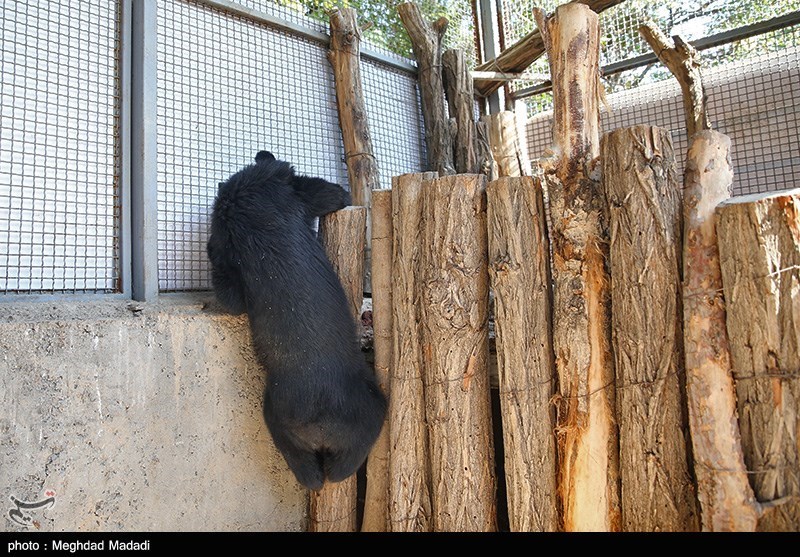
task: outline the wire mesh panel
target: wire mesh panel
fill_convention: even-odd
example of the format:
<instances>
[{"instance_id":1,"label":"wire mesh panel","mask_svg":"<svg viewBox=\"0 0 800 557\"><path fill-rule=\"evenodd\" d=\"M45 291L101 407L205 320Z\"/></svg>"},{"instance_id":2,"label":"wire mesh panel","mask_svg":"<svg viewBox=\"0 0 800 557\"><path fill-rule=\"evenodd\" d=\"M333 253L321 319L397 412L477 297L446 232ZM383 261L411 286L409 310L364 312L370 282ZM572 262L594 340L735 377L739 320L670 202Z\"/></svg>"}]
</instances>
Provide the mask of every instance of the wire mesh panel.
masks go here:
<instances>
[{"instance_id":1,"label":"wire mesh panel","mask_svg":"<svg viewBox=\"0 0 800 557\"><path fill-rule=\"evenodd\" d=\"M355 0L343 1L317 0L239 0L237 3L251 9L258 10L324 33L328 32L328 10L338 7L349 7L355 9L358 14L364 46L380 53L402 59L412 56L411 47L399 17L397 7L408 0ZM464 48L470 63L474 63L475 51L475 35L471 2L464 0L429 0L418 4L428 20L433 20L442 15L446 16L449 22L444 39L445 48Z\"/></svg>"},{"instance_id":2,"label":"wire mesh panel","mask_svg":"<svg viewBox=\"0 0 800 557\"><path fill-rule=\"evenodd\" d=\"M390 188L392 176L413 172L418 172L426 167L426 155L422 138L424 133L416 77L408 73L397 71L378 63L362 60L361 69L364 95L374 153L378 164L381 188Z\"/></svg>"},{"instance_id":3,"label":"wire mesh panel","mask_svg":"<svg viewBox=\"0 0 800 557\"><path fill-rule=\"evenodd\" d=\"M327 47L321 43L212 8L202 3L185 0L160 0L158 4L158 240L159 286L161 291L210 289L210 273L205 248L212 205L219 183L252 160L258 149L270 150L279 158L292 162L300 173L321 177L348 187L332 70L327 58ZM383 183L388 186L392 174L421 170L423 162L419 105L414 76L374 62L362 63L365 94L374 144Z\"/></svg>"},{"instance_id":4,"label":"wire mesh panel","mask_svg":"<svg viewBox=\"0 0 800 557\"><path fill-rule=\"evenodd\" d=\"M119 47L118 3L101 0L26 1L2 0L0 11L0 184L0 293L113 292L120 290L120 233L118 115L119 109L117 51Z\"/></svg>"},{"instance_id":5,"label":"wire mesh panel","mask_svg":"<svg viewBox=\"0 0 800 557\"><path fill-rule=\"evenodd\" d=\"M777 18L786 17L800 9L800 0L780 0L776 2L764 2L760 0L627 0L600 14L601 36L600 64L604 67L653 52L637 30L642 23L650 22L669 36L678 35L688 41L704 40L711 36L719 37L722 33L732 33L750 27L751 36L743 40L732 40L724 47L703 52L704 65L709 68L769 52L778 52L787 47L800 45L800 37L796 28L780 29L767 33L753 32L752 27L764 24ZM670 73L660 63L643 65L630 71L606 73L603 78L606 91L612 93L648 84L671 79ZM533 5L527 0L501 0L503 25L506 45L510 45L536 28L532 10ZM542 56L524 72L525 79L514 82L511 88L515 94L541 84L549 73L546 57ZM531 116L552 106L549 94L525 98ZM568 0L544 0L538 4L549 13Z\"/></svg>"},{"instance_id":6,"label":"wire mesh panel","mask_svg":"<svg viewBox=\"0 0 800 557\"><path fill-rule=\"evenodd\" d=\"M159 287L163 290L209 289L209 266L205 252L210 212L218 183L251 161L258 150L265 149L294 164L297 171L345 184L346 176L335 102L332 73L322 45L182 0L159 1L158 124Z\"/></svg>"},{"instance_id":7,"label":"wire mesh panel","mask_svg":"<svg viewBox=\"0 0 800 557\"><path fill-rule=\"evenodd\" d=\"M703 75L708 98L708 109L713 128L731 137L734 172L733 194L737 195L764 192L794 187L800 170L800 48L790 48L775 54L770 54L712 69ZM601 122L603 132L639 124L655 125L671 131L678 169L682 172L688 146L681 92L676 80L649 85L611 95L607 99L612 111L602 113ZM529 120L526 132L530 155L534 159L541 157L552 143L552 113L545 112Z\"/></svg>"}]
</instances>

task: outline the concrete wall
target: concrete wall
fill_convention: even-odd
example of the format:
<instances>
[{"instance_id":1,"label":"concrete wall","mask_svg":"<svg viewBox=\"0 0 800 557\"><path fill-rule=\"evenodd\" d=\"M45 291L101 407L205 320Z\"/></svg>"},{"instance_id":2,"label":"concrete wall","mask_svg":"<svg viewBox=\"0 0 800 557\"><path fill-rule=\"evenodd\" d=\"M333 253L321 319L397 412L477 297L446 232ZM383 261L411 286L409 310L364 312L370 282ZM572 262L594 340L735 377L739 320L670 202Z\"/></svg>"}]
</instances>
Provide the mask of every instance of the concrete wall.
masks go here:
<instances>
[{"instance_id":1,"label":"concrete wall","mask_svg":"<svg viewBox=\"0 0 800 557\"><path fill-rule=\"evenodd\" d=\"M231 317L209 308L208 300L190 297L143 306L124 301L53 303L0 304L0 511L3 515L0 530L27 530L15 521L43 531L98 531L305 530L308 498L273 445L260 412L264 377L250 349L246 317ZM52 495L55 503L27 510L12 499L38 503Z\"/></svg>"}]
</instances>

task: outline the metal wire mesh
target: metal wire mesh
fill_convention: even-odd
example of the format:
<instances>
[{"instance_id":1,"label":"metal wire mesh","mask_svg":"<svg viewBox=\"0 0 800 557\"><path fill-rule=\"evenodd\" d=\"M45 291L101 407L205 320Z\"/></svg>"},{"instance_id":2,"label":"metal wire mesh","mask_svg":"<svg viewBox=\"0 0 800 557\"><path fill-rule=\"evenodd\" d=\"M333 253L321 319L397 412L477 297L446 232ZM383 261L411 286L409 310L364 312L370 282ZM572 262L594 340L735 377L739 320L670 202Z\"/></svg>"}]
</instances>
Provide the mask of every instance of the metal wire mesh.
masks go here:
<instances>
[{"instance_id":1,"label":"metal wire mesh","mask_svg":"<svg viewBox=\"0 0 800 557\"><path fill-rule=\"evenodd\" d=\"M0 59L2 87L0 98L0 293L111 292L120 291L120 232L118 116L119 96L117 53L119 38L117 3L100 0L73 0L60 2L3 0L0 12Z\"/></svg>"},{"instance_id":2,"label":"metal wire mesh","mask_svg":"<svg viewBox=\"0 0 800 557\"><path fill-rule=\"evenodd\" d=\"M601 35L600 64L604 66L653 52L638 32L639 24L651 21L669 36L680 35L684 40L693 41L786 15L800 9L800 0L781 0L777 2L745 2L737 0L629 0L600 13ZM796 28L789 28L733 42L727 47L703 52L704 64L708 67L723 65L755 55L779 51L786 47L800 45L800 39ZM501 0L503 26L507 47L536 28L530 2L526 0ZM631 71L603 76L607 92L612 93L655 82L671 79L670 73L659 64L650 64ZM523 73L524 79L514 82L511 88L512 93L540 84L540 76L550 73L546 58L542 56ZM550 108L550 99L546 94L526 99L531 115ZM545 0L538 3L549 14L568 0Z\"/></svg>"},{"instance_id":3,"label":"metal wire mesh","mask_svg":"<svg viewBox=\"0 0 800 557\"><path fill-rule=\"evenodd\" d=\"M708 109L713 128L731 137L734 172L733 194L738 195L778 190L796 186L796 178L800 173L800 89L800 48L793 48L712 69L703 74L708 98ZM675 80L649 85L609 95L608 101L611 111L601 114L602 132L639 124L655 125L670 130L677 160L678 170L682 171L688 146L680 88ZM545 112L530 119L526 131L529 152L532 159L537 159L551 146L552 113Z\"/></svg>"},{"instance_id":4,"label":"metal wire mesh","mask_svg":"<svg viewBox=\"0 0 800 557\"><path fill-rule=\"evenodd\" d=\"M390 188L392 176L419 171L426 167L426 155L422 139L424 132L416 80L414 76L404 72L398 71L378 63L362 60L361 67L364 95L374 153L378 164L381 188Z\"/></svg>"},{"instance_id":5,"label":"metal wire mesh","mask_svg":"<svg viewBox=\"0 0 800 557\"><path fill-rule=\"evenodd\" d=\"M257 150L268 149L278 157L293 163L299 172L320 177L348 186L331 66L326 58L326 48L320 43L186 0L163 0L159 2L158 101L158 236L159 288L163 291L208 289L210 285L209 267L205 251L210 211L218 183L252 160ZM362 63L365 94L375 149L384 185L394 173L417 171L422 168L421 127L414 77L373 62Z\"/></svg>"},{"instance_id":6,"label":"metal wire mesh","mask_svg":"<svg viewBox=\"0 0 800 557\"><path fill-rule=\"evenodd\" d=\"M353 7L357 10L360 24L362 28L362 40L365 47L388 56L401 59L411 55L410 51L402 53L396 34L405 32L397 13L397 6L407 0L387 0L383 2L352 2L342 1L330 2L302 0L239 0L237 3L251 9L260 11L323 33L328 33L328 19L322 8L331 9L335 7ZM448 14L449 25L444 38L445 48L463 48L467 55L468 61L474 65L475 49L475 34L471 3L465 0L438 0L428 3L429 6L437 5ZM384 25L373 25L379 21Z\"/></svg>"}]
</instances>

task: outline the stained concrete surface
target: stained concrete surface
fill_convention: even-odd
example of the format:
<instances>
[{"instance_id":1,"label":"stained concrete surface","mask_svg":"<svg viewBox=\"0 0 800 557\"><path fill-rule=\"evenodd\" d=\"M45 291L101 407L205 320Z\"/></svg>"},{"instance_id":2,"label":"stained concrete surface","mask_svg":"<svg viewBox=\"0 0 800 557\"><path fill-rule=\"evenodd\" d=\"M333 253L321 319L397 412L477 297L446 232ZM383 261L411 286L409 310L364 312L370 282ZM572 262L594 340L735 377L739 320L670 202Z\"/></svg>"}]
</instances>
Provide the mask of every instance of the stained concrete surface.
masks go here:
<instances>
[{"instance_id":1,"label":"stained concrete surface","mask_svg":"<svg viewBox=\"0 0 800 557\"><path fill-rule=\"evenodd\" d=\"M120 301L0 303L0 508L3 531L304 531L307 520L307 492L300 487L273 445L260 413L264 376L251 351L246 317L224 315L202 298L192 296L148 304ZM38 503L53 499L37 508L27 509L16 501Z\"/></svg>"}]
</instances>

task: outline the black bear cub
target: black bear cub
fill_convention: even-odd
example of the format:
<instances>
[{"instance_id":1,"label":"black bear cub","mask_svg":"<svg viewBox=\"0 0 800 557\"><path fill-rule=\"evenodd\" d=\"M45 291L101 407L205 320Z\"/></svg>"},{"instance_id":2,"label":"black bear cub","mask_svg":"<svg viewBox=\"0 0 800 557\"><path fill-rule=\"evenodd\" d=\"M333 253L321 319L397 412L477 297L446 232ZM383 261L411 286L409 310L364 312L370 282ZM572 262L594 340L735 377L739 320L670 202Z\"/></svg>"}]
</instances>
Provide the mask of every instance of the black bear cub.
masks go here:
<instances>
[{"instance_id":1,"label":"black bear cub","mask_svg":"<svg viewBox=\"0 0 800 557\"><path fill-rule=\"evenodd\" d=\"M350 195L339 186L321 179L297 175L291 165L262 150L256 155L256 163L242 169L220 185L213 208L210 235L207 248L212 268L212 284L218 300L231 312L248 314L255 352L267 375L263 404L264 417L272 438L299 482L310 490L319 490L325 481L338 482L350 476L362 465L383 424L387 403L357 344L355 324L343 288L312 228L314 218L348 206Z\"/></svg>"}]
</instances>

